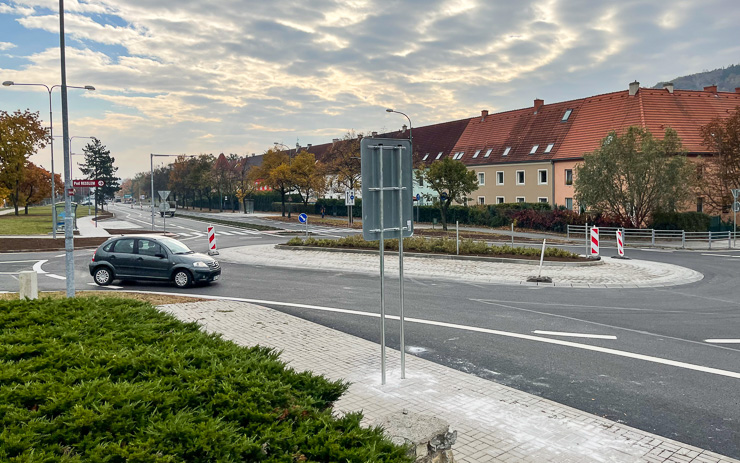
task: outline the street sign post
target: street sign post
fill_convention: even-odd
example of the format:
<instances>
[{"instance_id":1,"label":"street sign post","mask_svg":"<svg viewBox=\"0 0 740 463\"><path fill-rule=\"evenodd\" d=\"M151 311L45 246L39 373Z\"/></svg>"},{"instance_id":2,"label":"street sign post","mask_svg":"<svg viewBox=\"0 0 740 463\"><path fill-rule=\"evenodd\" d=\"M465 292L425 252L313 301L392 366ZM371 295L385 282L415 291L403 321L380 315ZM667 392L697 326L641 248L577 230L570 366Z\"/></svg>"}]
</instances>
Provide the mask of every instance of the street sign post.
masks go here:
<instances>
[{"instance_id":1,"label":"street sign post","mask_svg":"<svg viewBox=\"0 0 740 463\"><path fill-rule=\"evenodd\" d=\"M355 204L355 189L350 189L345 191L345 206L347 207L348 215L348 227L353 223L353 207Z\"/></svg>"},{"instance_id":2,"label":"street sign post","mask_svg":"<svg viewBox=\"0 0 740 463\"><path fill-rule=\"evenodd\" d=\"M166 201L162 201L161 203L160 201L159 209L163 219L163 232L167 233L166 232L166 214L170 209L169 203ZM162 193L161 191L160 194Z\"/></svg>"},{"instance_id":3,"label":"street sign post","mask_svg":"<svg viewBox=\"0 0 740 463\"><path fill-rule=\"evenodd\" d=\"M380 266L380 283L381 381L384 386L386 379L385 350L385 318L384 241L387 237L399 239L400 331L401 379L405 378L404 295L403 262L403 238L413 235L412 213L413 205L412 153L410 139L363 138L361 142L361 158L363 237L367 240L379 240Z\"/></svg>"},{"instance_id":4,"label":"street sign post","mask_svg":"<svg viewBox=\"0 0 740 463\"><path fill-rule=\"evenodd\" d=\"M105 180L89 179L79 179L72 181L74 187L101 187L105 186Z\"/></svg>"},{"instance_id":5,"label":"street sign post","mask_svg":"<svg viewBox=\"0 0 740 463\"><path fill-rule=\"evenodd\" d=\"M300 223L304 223L305 225L305 236L308 237L308 219L307 214L303 213L301 213L298 218Z\"/></svg>"}]
</instances>

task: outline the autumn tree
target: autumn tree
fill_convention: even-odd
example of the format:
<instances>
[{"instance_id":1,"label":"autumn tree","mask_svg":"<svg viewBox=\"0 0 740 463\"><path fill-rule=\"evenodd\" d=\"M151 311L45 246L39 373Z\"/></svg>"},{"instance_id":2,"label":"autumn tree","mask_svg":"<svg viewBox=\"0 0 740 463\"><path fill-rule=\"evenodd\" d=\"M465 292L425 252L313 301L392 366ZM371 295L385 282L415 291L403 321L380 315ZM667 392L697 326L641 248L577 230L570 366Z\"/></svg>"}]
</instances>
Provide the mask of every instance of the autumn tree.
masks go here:
<instances>
[{"instance_id":1,"label":"autumn tree","mask_svg":"<svg viewBox=\"0 0 740 463\"><path fill-rule=\"evenodd\" d=\"M338 191L345 191L351 189L359 189L361 186L361 168L360 157L361 149L360 145L363 134L356 134L352 131L345 133L342 139L333 144L327 154L327 159L332 160L327 164L327 169L334 177Z\"/></svg>"},{"instance_id":2,"label":"autumn tree","mask_svg":"<svg viewBox=\"0 0 740 463\"><path fill-rule=\"evenodd\" d=\"M242 204L242 208L246 213L246 199L255 193L257 185L254 179L250 173L254 166L249 157L245 156L240 159L235 167L235 181L237 190L236 193L237 197Z\"/></svg>"},{"instance_id":3,"label":"autumn tree","mask_svg":"<svg viewBox=\"0 0 740 463\"><path fill-rule=\"evenodd\" d=\"M475 171L469 170L462 162L448 158L432 162L428 168L415 171L417 182L425 181L434 192L435 191L440 199L438 204L440 209L443 230L447 231L447 214L449 207L453 201L462 203L467 199L467 195L478 189L477 177ZM431 200L436 199L427 195L427 199Z\"/></svg>"},{"instance_id":4,"label":"autumn tree","mask_svg":"<svg viewBox=\"0 0 740 463\"><path fill-rule=\"evenodd\" d=\"M275 191L281 194L282 216L285 216L285 199L287 194L294 189L295 185L293 172L290 165L291 161L287 152L281 151L276 148L270 148L264 153L262 163L258 168L252 170L252 178L262 184L268 185Z\"/></svg>"},{"instance_id":5,"label":"autumn tree","mask_svg":"<svg viewBox=\"0 0 740 463\"><path fill-rule=\"evenodd\" d=\"M187 206L185 200L189 194L192 195L194 189L189 180L189 175L196 162L195 158L189 157L183 155L177 157L171 167L169 174L168 188L173 192L175 198L181 200L183 208Z\"/></svg>"},{"instance_id":6,"label":"autumn tree","mask_svg":"<svg viewBox=\"0 0 740 463\"><path fill-rule=\"evenodd\" d=\"M699 160L697 190L710 209L717 211L728 212L733 201L731 190L740 188L740 105L730 116L725 118L717 117L701 128L701 132L705 146L713 153Z\"/></svg>"},{"instance_id":7,"label":"autumn tree","mask_svg":"<svg viewBox=\"0 0 740 463\"><path fill-rule=\"evenodd\" d=\"M29 205L37 203L41 201L45 198L51 196L51 173L44 169L28 161L24 178L20 185L19 192L19 204L24 206L24 214L28 214ZM56 194L60 195L63 194L64 189L61 177L58 173L55 177Z\"/></svg>"},{"instance_id":8,"label":"autumn tree","mask_svg":"<svg viewBox=\"0 0 740 463\"><path fill-rule=\"evenodd\" d=\"M199 198L200 210L203 209L204 196L208 201L208 208L211 209L211 199L213 187L212 174L212 167L215 160L213 156L209 154L202 154L195 158L188 175L188 180Z\"/></svg>"},{"instance_id":9,"label":"autumn tree","mask_svg":"<svg viewBox=\"0 0 740 463\"><path fill-rule=\"evenodd\" d=\"M679 138L675 130L666 128L663 139L656 139L646 128L630 127L621 136L612 130L602 141L601 148L585 155L583 161L576 169L575 197L579 203L587 205L591 210L612 216L622 223L636 228L644 225L654 212L674 212L692 196L692 184L695 176L693 167L687 160Z\"/></svg>"},{"instance_id":10,"label":"autumn tree","mask_svg":"<svg viewBox=\"0 0 740 463\"><path fill-rule=\"evenodd\" d=\"M48 134L39 121L39 114L28 111L15 111L13 114L0 110L0 188L8 191L7 195L15 209L15 214L18 215L22 195L21 186L26 176L29 157L45 146L49 140Z\"/></svg>"},{"instance_id":11,"label":"autumn tree","mask_svg":"<svg viewBox=\"0 0 740 463\"><path fill-rule=\"evenodd\" d=\"M304 205L307 206L309 200L312 195L320 195L326 190L326 179L323 165L317 162L314 154L306 151L302 151L293 159L290 165L296 191L298 192Z\"/></svg>"}]
</instances>

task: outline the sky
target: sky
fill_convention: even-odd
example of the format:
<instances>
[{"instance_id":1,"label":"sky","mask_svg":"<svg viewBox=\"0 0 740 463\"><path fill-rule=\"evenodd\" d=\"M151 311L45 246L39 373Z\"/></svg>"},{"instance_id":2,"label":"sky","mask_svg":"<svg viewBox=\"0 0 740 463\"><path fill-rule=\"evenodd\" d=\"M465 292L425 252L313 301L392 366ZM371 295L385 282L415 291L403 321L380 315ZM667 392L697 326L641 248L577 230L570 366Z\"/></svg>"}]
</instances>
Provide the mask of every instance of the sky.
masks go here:
<instances>
[{"instance_id":1,"label":"sky","mask_svg":"<svg viewBox=\"0 0 740 463\"><path fill-rule=\"evenodd\" d=\"M289 146L326 143L349 132L394 131L407 122L402 115L384 112L388 107L406 113L415 127L475 116L485 109L493 113L532 106L534 98L544 99L546 104L628 89L628 84L636 80L646 87L680 76L740 63L740 3L736 0L617 0L344 0L221 0L217 2L184 0L67 0L64 5L67 85L96 87L95 91L68 89L71 152L80 154L87 137L96 137L109 148L123 179L149 169L149 154L262 153L276 142ZM0 0L0 81L60 85L59 3L55 0ZM38 110L45 126L49 120L49 95L42 86L0 86L0 110ZM62 135L61 99L58 87L51 92L54 134ZM63 172L63 140L55 138L55 173ZM33 156L34 162L50 169L49 147ZM158 166L171 159L156 158ZM73 156L73 165L83 159Z\"/></svg>"}]
</instances>

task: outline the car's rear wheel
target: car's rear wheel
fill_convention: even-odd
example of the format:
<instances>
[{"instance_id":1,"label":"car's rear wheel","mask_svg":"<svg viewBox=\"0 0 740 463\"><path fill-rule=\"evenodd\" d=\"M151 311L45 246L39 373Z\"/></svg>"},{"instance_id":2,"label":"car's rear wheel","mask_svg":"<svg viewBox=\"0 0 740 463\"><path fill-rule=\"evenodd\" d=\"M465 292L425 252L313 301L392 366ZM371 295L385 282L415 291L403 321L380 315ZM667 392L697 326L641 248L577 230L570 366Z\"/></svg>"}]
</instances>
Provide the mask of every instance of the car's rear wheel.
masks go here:
<instances>
[{"instance_id":1,"label":"car's rear wheel","mask_svg":"<svg viewBox=\"0 0 740 463\"><path fill-rule=\"evenodd\" d=\"M105 267L98 267L94 273L94 280L97 285L102 286L106 286L110 284L113 280L114 276L113 271Z\"/></svg>"},{"instance_id":2,"label":"car's rear wheel","mask_svg":"<svg viewBox=\"0 0 740 463\"><path fill-rule=\"evenodd\" d=\"M186 270L177 270L173 276L173 280L175 284L178 288L186 288L190 286L192 282L192 277L190 273Z\"/></svg>"}]
</instances>

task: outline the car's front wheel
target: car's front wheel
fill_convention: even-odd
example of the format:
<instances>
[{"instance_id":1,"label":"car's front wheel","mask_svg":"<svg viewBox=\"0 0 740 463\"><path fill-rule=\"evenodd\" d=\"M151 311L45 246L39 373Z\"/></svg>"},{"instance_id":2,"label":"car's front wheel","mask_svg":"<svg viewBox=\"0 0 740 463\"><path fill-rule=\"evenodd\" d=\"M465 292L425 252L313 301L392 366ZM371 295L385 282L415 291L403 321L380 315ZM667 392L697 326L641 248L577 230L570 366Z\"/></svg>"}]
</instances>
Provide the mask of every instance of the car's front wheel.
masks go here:
<instances>
[{"instance_id":1,"label":"car's front wheel","mask_svg":"<svg viewBox=\"0 0 740 463\"><path fill-rule=\"evenodd\" d=\"M173 277L173 281L178 288L186 288L190 286L192 282L192 277L190 273L186 270L179 270L175 272Z\"/></svg>"},{"instance_id":2,"label":"car's front wheel","mask_svg":"<svg viewBox=\"0 0 740 463\"><path fill-rule=\"evenodd\" d=\"M96 284L100 286L106 286L110 284L113 280L114 275L112 271L106 267L100 267L95 270L94 275L94 279Z\"/></svg>"}]
</instances>

